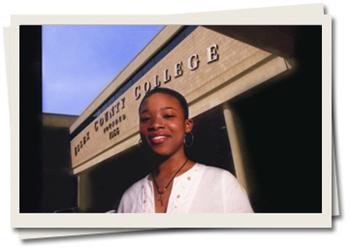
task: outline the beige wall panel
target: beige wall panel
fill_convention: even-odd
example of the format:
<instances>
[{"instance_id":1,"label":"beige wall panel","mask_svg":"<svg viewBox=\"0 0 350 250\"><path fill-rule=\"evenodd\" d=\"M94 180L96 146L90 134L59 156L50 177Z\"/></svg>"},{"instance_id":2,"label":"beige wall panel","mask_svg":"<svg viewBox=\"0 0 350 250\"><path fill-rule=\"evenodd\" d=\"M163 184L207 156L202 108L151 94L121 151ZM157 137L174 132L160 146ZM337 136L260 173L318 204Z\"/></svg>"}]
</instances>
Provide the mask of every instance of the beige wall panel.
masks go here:
<instances>
[{"instance_id":1,"label":"beige wall panel","mask_svg":"<svg viewBox=\"0 0 350 250\"><path fill-rule=\"evenodd\" d=\"M254 66L268 59L271 54L209 29L200 26L188 36L152 68L119 98L113 103L89 125L84 129L71 141L72 163L73 168L78 166L134 135L138 127L138 109L140 101L145 92L144 87L145 83L149 82L154 88L155 84L155 78L158 74L161 86L172 88L178 90L187 97L190 103L195 101L205 95L236 77L245 72ZM218 46L219 59L208 63L208 48L215 44ZM198 68L191 71L187 65L189 59L194 54L198 54L199 62ZM182 62L182 76L175 77L175 65ZM164 70L168 70L171 80L164 84ZM107 113L108 121L104 118ZM135 93L141 97L137 99ZM248 85L246 89L250 88Z\"/></svg>"},{"instance_id":2,"label":"beige wall panel","mask_svg":"<svg viewBox=\"0 0 350 250\"><path fill-rule=\"evenodd\" d=\"M269 60L263 64L253 70L246 72L246 74L241 75L238 79L234 78L229 81L223 86L214 92L212 92L205 96L198 99L190 105L190 112L192 116L196 116L217 106L229 100L234 97L239 95L258 85L263 83L269 79L289 69L289 65L283 58L279 57L274 57Z\"/></svg>"}]
</instances>

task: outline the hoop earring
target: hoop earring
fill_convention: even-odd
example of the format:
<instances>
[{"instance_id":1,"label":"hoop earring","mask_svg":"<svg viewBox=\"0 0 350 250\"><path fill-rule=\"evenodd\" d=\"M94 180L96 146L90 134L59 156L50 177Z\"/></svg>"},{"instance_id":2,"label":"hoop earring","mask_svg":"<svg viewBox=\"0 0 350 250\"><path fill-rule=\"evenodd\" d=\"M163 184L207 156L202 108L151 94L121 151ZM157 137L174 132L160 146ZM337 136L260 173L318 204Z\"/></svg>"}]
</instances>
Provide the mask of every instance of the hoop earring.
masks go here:
<instances>
[{"instance_id":1,"label":"hoop earring","mask_svg":"<svg viewBox=\"0 0 350 250\"><path fill-rule=\"evenodd\" d=\"M192 132L188 132L190 133L185 133L184 143L185 147L191 147L193 145L194 141L194 136Z\"/></svg>"}]
</instances>

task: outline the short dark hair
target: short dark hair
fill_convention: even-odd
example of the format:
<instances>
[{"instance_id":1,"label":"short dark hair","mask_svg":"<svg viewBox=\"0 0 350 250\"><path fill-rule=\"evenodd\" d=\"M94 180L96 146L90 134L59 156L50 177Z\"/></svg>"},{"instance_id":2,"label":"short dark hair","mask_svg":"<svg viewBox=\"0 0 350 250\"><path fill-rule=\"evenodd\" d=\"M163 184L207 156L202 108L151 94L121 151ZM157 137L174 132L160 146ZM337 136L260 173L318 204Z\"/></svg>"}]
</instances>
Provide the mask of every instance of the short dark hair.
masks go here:
<instances>
[{"instance_id":1,"label":"short dark hair","mask_svg":"<svg viewBox=\"0 0 350 250\"><path fill-rule=\"evenodd\" d=\"M139 112L140 114L140 109L142 105L146 99L154 94L159 93L161 93L169 95L176 98L179 102L183 110L184 115L185 119L188 119L189 117L189 109L188 104L184 96L178 92L172 89L161 87L157 87L147 92L141 101L139 107Z\"/></svg>"}]
</instances>

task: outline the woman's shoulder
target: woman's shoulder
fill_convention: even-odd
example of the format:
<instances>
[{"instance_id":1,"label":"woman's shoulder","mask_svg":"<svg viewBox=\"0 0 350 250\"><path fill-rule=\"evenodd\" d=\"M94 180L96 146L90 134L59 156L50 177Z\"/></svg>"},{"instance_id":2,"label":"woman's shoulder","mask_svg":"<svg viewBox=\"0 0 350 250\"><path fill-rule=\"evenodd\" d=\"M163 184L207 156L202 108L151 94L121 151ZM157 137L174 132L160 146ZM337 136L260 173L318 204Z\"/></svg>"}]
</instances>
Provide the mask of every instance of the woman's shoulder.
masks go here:
<instances>
[{"instance_id":1,"label":"woman's shoulder","mask_svg":"<svg viewBox=\"0 0 350 250\"><path fill-rule=\"evenodd\" d=\"M226 178L233 178L235 179L234 175L230 172L229 171L219 167L213 166L208 165L200 163L196 163L196 168L203 172L204 175L208 176Z\"/></svg>"},{"instance_id":2,"label":"woman's shoulder","mask_svg":"<svg viewBox=\"0 0 350 250\"><path fill-rule=\"evenodd\" d=\"M225 169L218 167L202 164L195 164L202 173L202 181L205 183L215 183L223 186L226 187L230 186L230 187L235 189L238 188L242 188L239 186L241 186L236 177L229 171Z\"/></svg>"},{"instance_id":3,"label":"woman's shoulder","mask_svg":"<svg viewBox=\"0 0 350 250\"><path fill-rule=\"evenodd\" d=\"M203 173L202 178L203 184L213 189L213 186L219 188L220 192L223 196L222 197L225 212L253 212L252 208L249 201L246 190L243 187L232 173L224 169L216 167L204 165L205 164L197 164L198 168L202 169Z\"/></svg>"},{"instance_id":4,"label":"woman's shoulder","mask_svg":"<svg viewBox=\"0 0 350 250\"><path fill-rule=\"evenodd\" d=\"M147 182L149 175L147 175L147 176L137 181L133 184L124 192L120 201L117 209L118 213L126 213L135 211L135 206L137 207L138 202L141 198L142 193L142 189L146 184L147 186Z\"/></svg>"},{"instance_id":5,"label":"woman's shoulder","mask_svg":"<svg viewBox=\"0 0 350 250\"><path fill-rule=\"evenodd\" d=\"M123 196L132 196L140 194L140 190L147 184L150 175L147 175L134 183L124 192Z\"/></svg>"}]
</instances>

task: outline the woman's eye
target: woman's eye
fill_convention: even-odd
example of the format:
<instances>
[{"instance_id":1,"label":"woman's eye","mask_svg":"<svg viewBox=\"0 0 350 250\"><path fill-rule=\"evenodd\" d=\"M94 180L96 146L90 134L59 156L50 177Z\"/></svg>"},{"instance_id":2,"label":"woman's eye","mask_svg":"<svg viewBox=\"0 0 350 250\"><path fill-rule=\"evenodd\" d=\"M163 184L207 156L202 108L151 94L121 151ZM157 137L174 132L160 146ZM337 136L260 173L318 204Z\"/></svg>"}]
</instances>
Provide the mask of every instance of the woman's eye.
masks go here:
<instances>
[{"instance_id":1,"label":"woman's eye","mask_svg":"<svg viewBox=\"0 0 350 250\"><path fill-rule=\"evenodd\" d=\"M148 117L141 117L140 120L142 123L149 121L151 119Z\"/></svg>"},{"instance_id":2,"label":"woman's eye","mask_svg":"<svg viewBox=\"0 0 350 250\"><path fill-rule=\"evenodd\" d=\"M169 119L175 117L175 115L171 114L165 114L164 117L165 118Z\"/></svg>"}]
</instances>

